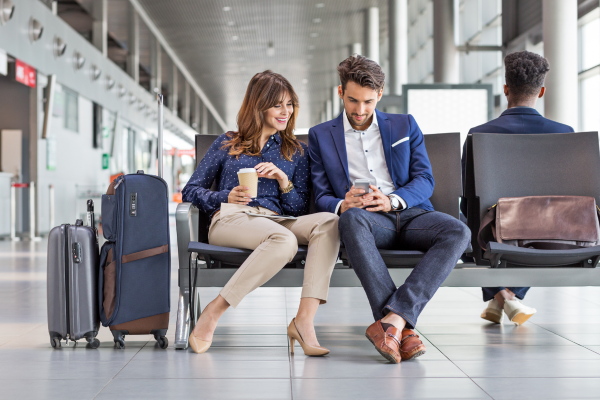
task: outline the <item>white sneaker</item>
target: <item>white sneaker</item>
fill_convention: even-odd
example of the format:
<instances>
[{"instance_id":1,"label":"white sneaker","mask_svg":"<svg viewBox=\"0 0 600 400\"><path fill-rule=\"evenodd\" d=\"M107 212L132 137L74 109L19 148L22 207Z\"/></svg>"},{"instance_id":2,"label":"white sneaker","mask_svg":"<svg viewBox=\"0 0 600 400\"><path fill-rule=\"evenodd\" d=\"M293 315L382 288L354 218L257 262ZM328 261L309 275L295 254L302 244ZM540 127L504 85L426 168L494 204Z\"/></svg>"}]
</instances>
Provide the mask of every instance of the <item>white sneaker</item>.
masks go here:
<instances>
[{"instance_id":1,"label":"white sneaker","mask_svg":"<svg viewBox=\"0 0 600 400\"><path fill-rule=\"evenodd\" d=\"M518 300L505 300L504 309L505 312L510 321L517 325L521 325L524 323L538 311L535 308L529 307L523 304Z\"/></svg>"},{"instance_id":2,"label":"white sneaker","mask_svg":"<svg viewBox=\"0 0 600 400\"><path fill-rule=\"evenodd\" d=\"M501 324L504 316L504 311L499 305L495 298L494 298L488 302L488 305L481 315L481 318L497 324Z\"/></svg>"}]
</instances>

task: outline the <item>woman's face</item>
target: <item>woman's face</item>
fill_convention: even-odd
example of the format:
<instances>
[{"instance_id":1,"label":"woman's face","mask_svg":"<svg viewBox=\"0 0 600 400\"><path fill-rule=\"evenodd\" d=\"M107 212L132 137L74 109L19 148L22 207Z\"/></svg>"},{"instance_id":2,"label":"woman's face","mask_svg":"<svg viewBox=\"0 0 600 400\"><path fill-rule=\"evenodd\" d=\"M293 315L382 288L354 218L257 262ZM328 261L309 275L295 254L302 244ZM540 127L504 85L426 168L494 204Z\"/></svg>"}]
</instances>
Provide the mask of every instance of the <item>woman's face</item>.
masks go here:
<instances>
[{"instance_id":1,"label":"woman's face","mask_svg":"<svg viewBox=\"0 0 600 400\"><path fill-rule=\"evenodd\" d=\"M264 113L264 131L275 131L271 133L285 130L287 126L288 122L290 118L293 113L294 109L290 95L287 92L284 97L282 102L268 109Z\"/></svg>"}]
</instances>

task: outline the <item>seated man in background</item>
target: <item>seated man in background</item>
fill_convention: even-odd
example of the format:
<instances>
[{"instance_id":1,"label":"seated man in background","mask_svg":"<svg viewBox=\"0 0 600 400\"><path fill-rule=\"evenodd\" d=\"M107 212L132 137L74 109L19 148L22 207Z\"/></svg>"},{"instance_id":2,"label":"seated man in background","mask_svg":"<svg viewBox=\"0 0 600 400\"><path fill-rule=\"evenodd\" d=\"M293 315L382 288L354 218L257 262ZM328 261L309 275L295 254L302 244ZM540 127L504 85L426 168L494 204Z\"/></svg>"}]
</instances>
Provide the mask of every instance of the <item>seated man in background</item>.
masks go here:
<instances>
[{"instance_id":1,"label":"seated man in background","mask_svg":"<svg viewBox=\"0 0 600 400\"><path fill-rule=\"evenodd\" d=\"M508 109L497 118L482 125L472 128L469 133L535 134L540 133L563 133L574 132L572 127L542 117L534 107L538 98L542 98L545 92L544 82L546 74L550 69L549 63L544 57L528 51L522 51L509 54L504 58L505 70L505 78L504 93L508 101ZM481 315L481 318L501 324L505 312L509 320L520 326L536 313L536 309L527 306L521 303L529 289L528 287L489 287L483 289L483 302L488 302L488 306ZM463 147L462 166L463 186L465 181L465 147ZM463 211L466 216L466 207L461 203Z\"/></svg>"}]
</instances>

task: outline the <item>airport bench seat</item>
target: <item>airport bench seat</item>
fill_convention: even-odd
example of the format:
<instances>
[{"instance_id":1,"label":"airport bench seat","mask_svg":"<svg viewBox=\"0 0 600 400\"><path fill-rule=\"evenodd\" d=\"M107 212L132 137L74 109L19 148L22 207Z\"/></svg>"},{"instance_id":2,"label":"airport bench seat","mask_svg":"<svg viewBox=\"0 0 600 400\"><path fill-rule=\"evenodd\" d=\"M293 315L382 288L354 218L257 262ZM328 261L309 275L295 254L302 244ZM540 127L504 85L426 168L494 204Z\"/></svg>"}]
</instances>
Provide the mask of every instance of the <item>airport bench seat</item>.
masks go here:
<instances>
[{"instance_id":1,"label":"airport bench seat","mask_svg":"<svg viewBox=\"0 0 600 400\"><path fill-rule=\"evenodd\" d=\"M464 197L467 201L467 223L473 234L472 241L474 249L473 255L478 265L489 265L493 267L574 267L583 268L596 267L600 259L600 245L583 249L561 250L543 250L522 248L494 242L488 243L485 252L477 244L477 233L480 222L491 207L502 197L514 197L556 195L589 196L595 198L600 205L600 160L598 132L579 132L577 133L545 134L509 134L475 133L468 135L466 147L466 174Z\"/></svg>"}]
</instances>

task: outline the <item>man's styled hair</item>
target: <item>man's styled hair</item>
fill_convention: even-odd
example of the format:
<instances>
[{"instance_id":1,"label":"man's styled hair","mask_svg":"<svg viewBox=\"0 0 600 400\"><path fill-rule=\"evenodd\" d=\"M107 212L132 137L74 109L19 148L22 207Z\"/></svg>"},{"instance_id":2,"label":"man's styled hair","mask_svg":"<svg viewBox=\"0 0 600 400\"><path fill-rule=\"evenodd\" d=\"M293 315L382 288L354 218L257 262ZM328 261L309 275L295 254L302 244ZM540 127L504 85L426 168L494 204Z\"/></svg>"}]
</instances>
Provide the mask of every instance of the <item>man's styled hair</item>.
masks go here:
<instances>
[{"instance_id":1,"label":"man's styled hair","mask_svg":"<svg viewBox=\"0 0 600 400\"><path fill-rule=\"evenodd\" d=\"M505 76L506 84L514 96L518 98L525 97L537 96L544 84L545 76L550 69L549 62L543 57L534 53L526 51L522 51L508 54L504 59L505 69Z\"/></svg>"},{"instance_id":2,"label":"man's styled hair","mask_svg":"<svg viewBox=\"0 0 600 400\"><path fill-rule=\"evenodd\" d=\"M342 88L342 91L345 91L347 83L350 81L358 84L363 87L368 87L376 91L382 90L385 82L385 74L379 65L374 61L360 55L355 54L342 61L337 68Z\"/></svg>"}]
</instances>

